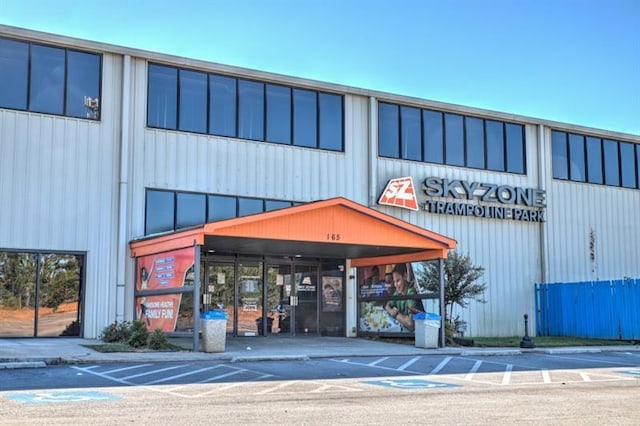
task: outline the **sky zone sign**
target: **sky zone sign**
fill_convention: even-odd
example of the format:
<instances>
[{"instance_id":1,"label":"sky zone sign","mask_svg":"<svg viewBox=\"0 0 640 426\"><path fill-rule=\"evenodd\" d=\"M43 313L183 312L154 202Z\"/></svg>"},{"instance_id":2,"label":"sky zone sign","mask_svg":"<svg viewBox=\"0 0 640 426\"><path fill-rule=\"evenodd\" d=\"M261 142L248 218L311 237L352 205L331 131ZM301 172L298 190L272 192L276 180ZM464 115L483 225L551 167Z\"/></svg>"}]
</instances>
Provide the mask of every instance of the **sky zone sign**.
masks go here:
<instances>
[{"instance_id":1,"label":"sky zone sign","mask_svg":"<svg viewBox=\"0 0 640 426\"><path fill-rule=\"evenodd\" d=\"M389 180L378 201L379 204L404 208L416 211L423 210L429 213L513 220L532 222L545 222L546 194L544 190L509 186L434 177L427 178L423 181L422 190L429 199L420 205L417 200L415 188L412 177L402 177Z\"/></svg>"}]
</instances>

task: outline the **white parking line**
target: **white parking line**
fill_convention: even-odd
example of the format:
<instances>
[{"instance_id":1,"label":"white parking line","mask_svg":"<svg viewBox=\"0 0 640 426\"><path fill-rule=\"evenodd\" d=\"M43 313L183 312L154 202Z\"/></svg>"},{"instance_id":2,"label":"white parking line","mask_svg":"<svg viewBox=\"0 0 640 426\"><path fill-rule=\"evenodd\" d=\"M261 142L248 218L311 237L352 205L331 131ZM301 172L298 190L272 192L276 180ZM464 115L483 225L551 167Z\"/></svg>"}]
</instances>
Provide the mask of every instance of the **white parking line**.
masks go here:
<instances>
[{"instance_id":1,"label":"white parking line","mask_svg":"<svg viewBox=\"0 0 640 426\"><path fill-rule=\"evenodd\" d=\"M176 365L178 366L173 366L161 369L146 371L146 372L133 375L122 378L121 380L128 380L134 378L150 375L162 372L180 368L184 367L186 365Z\"/></svg>"},{"instance_id":2,"label":"white parking line","mask_svg":"<svg viewBox=\"0 0 640 426\"><path fill-rule=\"evenodd\" d=\"M505 370L505 371L501 385L508 385L510 382L513 365L511 364L507 364Z\"/></svg>"},{"instance_id":3,"label":"white parking line","mask_svg":"<svg viewBox=\"0 0 640 426\"><path fill-rule=\"evenodd\" d=\"M474 365L467 375L465 376L465 380L472 380L473 377L480 367L482 363L482 361L478 361L480 360L476 361Z\"/></svg>"},{"instance_id":4,"label":"white parking line","mask_svg":"<svg viewBox=\"0 0 640 426\"><path fill-rule=\"evenodd\" d=\"M550 374L549 375L549 370L545 369L543 369L541 370L543 381L546 385L547 384L551 383Z\"/></svg>"},{"instance_id":5,"label":"white parking line","mask_svg":"<svg viewBox=\"0 0 640 426\"><path fill-rule=\"evenodd\" d=\"M210 370L216 368L216 366L214 366L186 372L178 375L166 377L156 380L150 382L146 382L145 385L149 385L161 383L191 375Z\"/></svg>"},{"instance_id":6,"label":"white parking line","mask_svg":"<svg viewBox=\"0 0 640 426\"><path fill-rule=\"evenodd\" d=\"M389 359L389 357L384 357L368 364L366 365L373 366L374 366Z\"/></svg>"},{"instance_id":7,"label":"white parking line","mask_svg":"<svg viewBox=\"0 0 640 426\"><path fill-rule=\"evenodd\" d=\"M445 367L452 358L453 357L449 356L445 358L429 373L429 375L433 375L436 374Z\"/></svg>"},{"instance_id":8,"label":"white parking line","mask_svg":"<svg viewBox=\"0 0 640 426\"><path fill-rule=\"evenodd\" d=\"M402 366L398 367L398 370L403 371L421 358L421 357L418 356L408 361L404 364Z\"/></svg>"},{"instance_id":9,"label":"white parking line","mask_svg":"<svg viewBox=\"0 0 640 426\"><path fill-rule=\"evenodd\" d=\"M587 373L581 372L580 371L580 375L585 382L591 381L591 379Z\"/></svg>"},{"instance_id":10,"label":"white parking line","mask_svg":"<svg viewBox=\"0 0 640 426\"><path fill-rule=\"evenodd\" d=\"M110 374L114 373L133 369L146 367L151 365L153 364L142 364L140 365L135 365L106 371L102 372L102 374ZM94 366L95 367L90 367L92 368L96 367Z\"/></svg>"},{"instance_id":11,"label":"white parking line","mask_svg":"<svg viewBox=\"0 0 640 426\"><path fill-rule=\"evenodd\" d=\"M255 393L255 395L267 394L283 388L299 382L299 380L292 380L294 381L289 381L281 383L278 385L274 387L263 390L259 392Z\"/></svg>"}]
</instances>

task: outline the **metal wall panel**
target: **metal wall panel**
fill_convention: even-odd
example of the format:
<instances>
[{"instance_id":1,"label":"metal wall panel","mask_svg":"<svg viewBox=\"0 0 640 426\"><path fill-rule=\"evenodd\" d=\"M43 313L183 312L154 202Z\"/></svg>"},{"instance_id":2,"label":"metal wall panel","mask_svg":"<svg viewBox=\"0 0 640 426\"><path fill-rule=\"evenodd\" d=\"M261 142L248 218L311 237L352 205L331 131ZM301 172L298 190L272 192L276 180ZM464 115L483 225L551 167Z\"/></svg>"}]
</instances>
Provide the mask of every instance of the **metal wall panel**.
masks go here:
<instances>
[{"instance_id":1,"label":"metal wall panel","mask_svg":"<svg viewBox=\"0 0 640 426\"><path fill-rule=\"evenodd\" d=\"M119 98L120 62L117 57L105 55L103 61L102 118L99 122L18 111L0 110L0 199L5 201L0 209L0 247L10 249L72 251L86 252L86 266L84 332L85 337L96 337L113 314L115 303L115 284L112 278L115 270L115 240L111 237L116 234L117 216L116 196L119 123Z\"/></svg>"}]
</instances>

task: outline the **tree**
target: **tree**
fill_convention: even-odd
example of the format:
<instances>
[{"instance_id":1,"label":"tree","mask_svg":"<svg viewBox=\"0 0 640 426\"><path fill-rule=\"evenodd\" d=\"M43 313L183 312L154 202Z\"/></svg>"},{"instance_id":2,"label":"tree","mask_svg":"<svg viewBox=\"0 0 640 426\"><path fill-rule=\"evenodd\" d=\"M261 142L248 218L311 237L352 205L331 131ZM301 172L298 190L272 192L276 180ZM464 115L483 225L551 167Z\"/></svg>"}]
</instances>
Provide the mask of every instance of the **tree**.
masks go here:
<instances>
[{"instance_id":1,"label":"tree","mask_svg":"<svg viewBox=\"0 0 640 426\"><path fill-rule=\"evenodd\" d=\"M486 303L482 296L487 287L486 283L477 283L484 273L484 267L473 265L468 255L463 255L456 251L450 251L448 257L444 262L445 269L444 273L445 289L444 293L445 315L445 319L453 324L453 306L457 305L464 309L467 305L469 300L475 300L481 303ZM417 273L418 280L425 284L425 287L429 292L440 293L440 276L438 262L423 262L423 267Z\"/></svg>"}]
</instances>

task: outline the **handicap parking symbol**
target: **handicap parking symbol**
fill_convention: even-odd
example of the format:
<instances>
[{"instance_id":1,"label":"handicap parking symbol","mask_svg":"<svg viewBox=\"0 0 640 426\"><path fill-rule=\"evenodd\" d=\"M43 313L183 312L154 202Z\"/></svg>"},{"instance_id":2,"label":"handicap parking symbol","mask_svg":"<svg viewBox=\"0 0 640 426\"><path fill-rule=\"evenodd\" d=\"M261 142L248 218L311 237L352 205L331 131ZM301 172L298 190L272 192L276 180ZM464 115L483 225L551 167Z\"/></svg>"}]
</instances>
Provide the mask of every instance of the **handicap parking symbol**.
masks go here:
<instances>
[{"instance_id":1,"label":"handicap parking symbol","mask_svg":"<svg viewBox=\"0 0 640 426\"><path fill-rule=\"evenodd\" d=\"M640 370L631 370L627 371L620 371L620 373L632 375L640 377Z\"/></svg>"},{"instance_id":2,"label":"handicap parking symbol","mask_svg":"<svg viewBox=\"0 0 640 426\"><path fill-rule=\"evenodd\" d=\"M421 379L387 379L389 380L366 381L362 383L368 384L399 389L408 390L425 389L447 387L453 387L458 385L455 385L446 383L429 381Z\"/></svg>"},{"instance_id":3,"label":"handicap parking symbol","mask_svg":"<svg viewBox=\"0 0 640 426\"><path fill-rule=\"evenodd\" d=\"M9 394L5 397L24 404L43 403L66 403L77 402L98 401L117 400L121 397L102 392L90 391L62 391L60 392L46 392Z\"/></svg>"}]
</instances>

